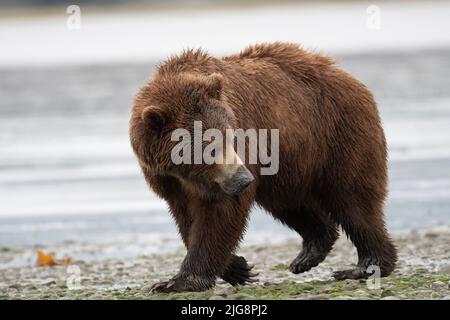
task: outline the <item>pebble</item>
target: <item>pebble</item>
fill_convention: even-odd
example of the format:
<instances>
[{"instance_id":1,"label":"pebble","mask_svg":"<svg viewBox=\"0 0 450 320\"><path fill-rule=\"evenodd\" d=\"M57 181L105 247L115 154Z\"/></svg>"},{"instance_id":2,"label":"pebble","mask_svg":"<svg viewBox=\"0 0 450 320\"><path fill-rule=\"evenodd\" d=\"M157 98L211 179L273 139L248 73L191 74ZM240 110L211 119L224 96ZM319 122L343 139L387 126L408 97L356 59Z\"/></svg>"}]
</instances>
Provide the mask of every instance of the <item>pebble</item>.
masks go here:
<instances>
[{"instance_id":1,"label":"pebble","mask_svg":"<svg viewBox=\"0 0 450 320\"><path fill-rule=\"evenodd\" d=\"M381 298L381 300L399 300L399 298L394 296L388 296Z\"/></svg>"},{"instance_id":2,"label":"pebble","mask_svg":"<svg viewBox=\"0 0 450 320\"><path fill-rule=\"evenodd\" d=\"M441 281L436 281L432 283L432 287L433 289L437 289L441 288L445 286L445 283Z\"/></svg>"},{"instance_id":3,"label":"pebble","mask_svg":"<svg viewBox=\"0 0 450 320\"><path fill-rule=\"evenodd\" d=\"M450 264L446 265L445 265L439 269L439 273L443 274L450 275Z\"/></svg>"},{"instance_id":4,"label":"pebble","mask_svg":"<svg viewBox=\"0 0 450 320\"><path fill-rule=\"evenodd\" d=\"M357 290L353 293L357 296L362 296L360 297L364 296L366 296L369 294L365 291L360 289Z\"/></svg>"},{"instance_id":5,"label":"pebble","mask_svg":"<svg viewBox=\"0 0 450 320\"><path fill-rule=\"evenodd\" d=\"M443 297L443 300L450 300L450 295L446 295L448 296Z\"/></svg>"},{"instance_id":6,"label":"pebble","mask_svg":"<svg viewBox=\"0 0 450 320\"><path fill-rule=\"evenodd\" d=\"M329 298L329 296L325 295L313 295L315 296L310 296L306 299L313 300L328 300Z\"/></svg>"},{"instance_id":7,"label":"pebble","mask_svg":"<svg viewBox=\"0 0 450 320\"><path fill-rule=\"evenodd\" d=\"M56 281L53 279L45 279L38 284L40 285L48 285L46 286L56 284Z\"/></svg>"},{"instance_id":8,"label":"pebble","mask_svg":"<svg viewBox=\"0 0 450 320\"><path fill-rule=\"evenodd\" d=\"M354 298L350 296L338 296L333 299L340 300L351 300Z\"/></svg>"},{"instance_id":9,"label":"pebble","mask_svg":"<svg viewBox=\"0 0 450 320\"><path fill-rule=\"evenodd\" d=\"M226 299L222 296L215 295L210 297L209 296L209 300L222 300Z\"/></svg>"}]
</instances>

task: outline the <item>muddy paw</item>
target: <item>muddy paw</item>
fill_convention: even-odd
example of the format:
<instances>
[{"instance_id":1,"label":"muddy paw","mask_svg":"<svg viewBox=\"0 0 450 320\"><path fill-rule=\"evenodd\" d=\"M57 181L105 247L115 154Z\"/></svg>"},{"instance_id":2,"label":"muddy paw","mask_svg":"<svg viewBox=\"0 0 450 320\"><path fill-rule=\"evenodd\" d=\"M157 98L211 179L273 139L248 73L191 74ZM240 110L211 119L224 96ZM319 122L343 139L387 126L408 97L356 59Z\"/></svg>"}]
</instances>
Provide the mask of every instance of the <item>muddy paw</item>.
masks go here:
<instances>
[{"instance_id":1,"label":"muddy paw","mask_svg":"<svg viewBox=\"0 0 450 320\"><path fill-rule=\"evenodd\" d=\"M227 269L223 275L222 274L222 279L231 284L232 286L243 285L247 283L252 283L258 280L254 278L259 274L251 272L253 266L249 265L244 257L240 256L233 256L231 259Z\"/></svg>"}]
</instances>

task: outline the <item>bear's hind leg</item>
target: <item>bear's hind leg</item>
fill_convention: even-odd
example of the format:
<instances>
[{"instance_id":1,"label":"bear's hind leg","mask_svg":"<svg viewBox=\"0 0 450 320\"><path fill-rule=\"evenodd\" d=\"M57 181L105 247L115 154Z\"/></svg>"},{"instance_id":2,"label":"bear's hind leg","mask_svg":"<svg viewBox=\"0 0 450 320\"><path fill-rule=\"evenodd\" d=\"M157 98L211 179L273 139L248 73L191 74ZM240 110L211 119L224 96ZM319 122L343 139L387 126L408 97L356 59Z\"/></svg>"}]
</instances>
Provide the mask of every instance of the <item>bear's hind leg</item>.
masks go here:
<instances>
[{"instance_id":1,"label":"bear's hind leg","mask_svg":"<svg viewBox=\"0 0 450 320\"><path fill-rule=\"evenodd\" d=\"M295 274L302 273L308 271L319 264L325 259L339 235L335 223L328 217L324 214L313 212L309 210L301 209L285 212L280 215L276 215L276 217L288 226L299 233L303 239L302 251L298 255L292 262L289 267L290 271Z\"/></svg>"},{"instance_id":2,"label":"bear's hind leg","mask_svg":"<svg viewBox=\"0 0 450 320\"><path fill-rule=\"evenodd\" d=\"M374 269L368 271L368 267L379 268L381 277L388 276L394 270L397 259L397 250L387 232L381 211L374 211L365 212L360 209L353 208L345 212L346 216L341 218L340 224L358 250L358 263L356 267L352 269L334 272L333 277L339 280L348 279L358 279L367 278L375 272Z\"/></svg>"}]
</instances>

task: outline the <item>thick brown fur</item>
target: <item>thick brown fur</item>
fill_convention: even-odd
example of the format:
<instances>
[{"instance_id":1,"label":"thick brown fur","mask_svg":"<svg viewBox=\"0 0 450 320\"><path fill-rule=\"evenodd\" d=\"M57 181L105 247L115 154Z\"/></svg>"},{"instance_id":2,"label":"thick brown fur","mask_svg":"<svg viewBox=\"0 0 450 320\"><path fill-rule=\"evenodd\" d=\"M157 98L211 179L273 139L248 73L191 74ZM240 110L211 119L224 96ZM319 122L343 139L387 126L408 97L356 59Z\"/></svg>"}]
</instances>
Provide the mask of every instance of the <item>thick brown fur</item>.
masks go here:
<instances>
[{"instance_id":1,"label":"thick brown fur","mask_svg":"<svg viewBox=\"0 0 450 320\"><path fill-rule=\"evenodd\" d=\"M380 267L382 276L388 276L393 270L397 259L395 247L386 231L383 214L383 206L387 191L387 159L385 138L374 98L366 86L344 71L335 66L334 61L326 56L306 51L293 43L274 43L251 46L239 54L221 58L215 58L201 51L188 50L161 65L153 78L139 93L134 103L130 125L131 143L142 167L146 179L151 188L168 203L187 249L187 254L177 275L171 281L155 284L154 291L168 291L203 290L213 286L218 275L234 285L252 281L251 269L244 258L234 255L245 229L249 213L254 204L261 206L277 219L300 234L303 239L303 249L291 264L290 270L295 273L305 272L324 260L338 236L338 227L342 228L357 248L359 261L356 268L334 273L337 279L368 277L367 267L372 264ZM217 169L212 165L172 165L170 153L175 143L170 140L170 133L177 128L192 128L193 120L202 120L205 127L256 129L279 129L279 172L274 175L259 175L260 164L245 164L256 179L240 196L225 195L213 181Z\"/></svg>"}]
</instances>

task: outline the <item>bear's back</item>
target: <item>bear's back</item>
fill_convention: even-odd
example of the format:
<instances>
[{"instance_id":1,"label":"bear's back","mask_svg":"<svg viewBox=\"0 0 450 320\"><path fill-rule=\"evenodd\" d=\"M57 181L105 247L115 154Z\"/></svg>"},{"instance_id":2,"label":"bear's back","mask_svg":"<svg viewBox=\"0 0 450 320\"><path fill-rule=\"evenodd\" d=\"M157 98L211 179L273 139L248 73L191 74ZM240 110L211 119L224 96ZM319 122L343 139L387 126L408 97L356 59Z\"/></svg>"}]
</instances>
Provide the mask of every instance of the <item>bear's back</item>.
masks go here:
<instances>
[{"instance_id":1,"label":"bear's back","mask_svg":"<svg viewBox=\"0 0 450 320\"><path fill-rule=\"evenodd\" d=\"M239 54L226 57L223 58L224 61L235 62L251 61L255 62L262 61L273 64L277 66L287 73L296 76L306 77L314 76L324 68L328 68L336 63L332 58L318 53L309 52L301 48L298 44L293 43L275 42L273 43L266 43L253 45L248 47Z\"/></svg>"}]
</instances>

